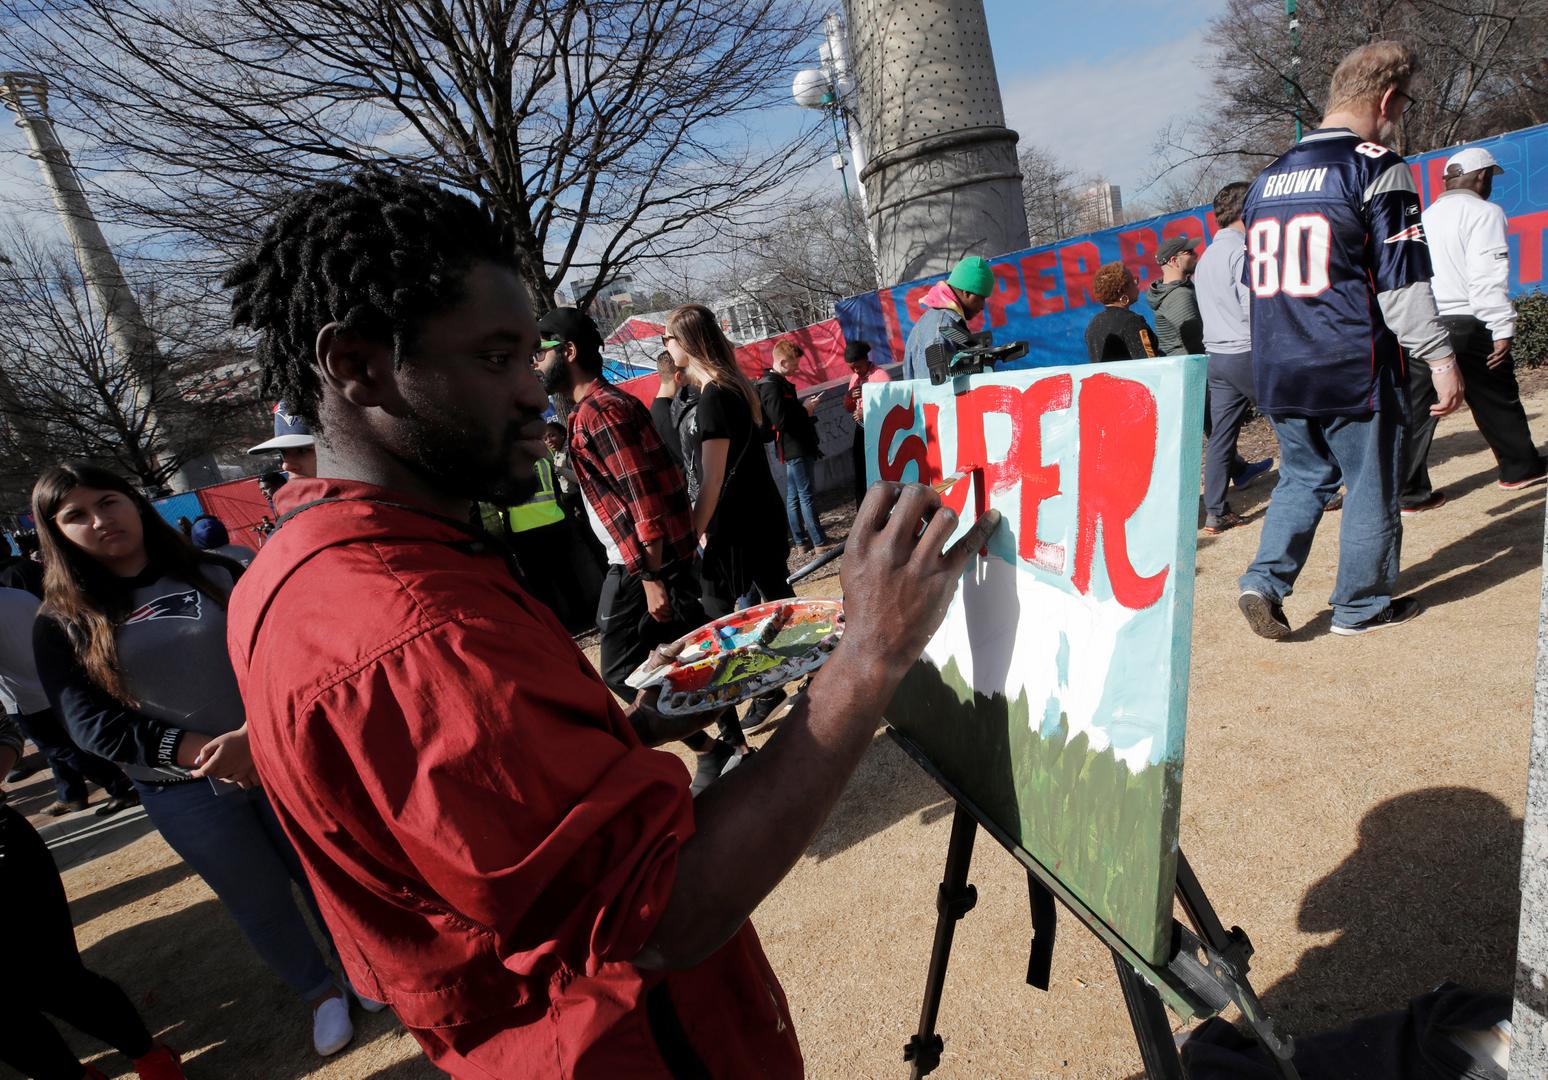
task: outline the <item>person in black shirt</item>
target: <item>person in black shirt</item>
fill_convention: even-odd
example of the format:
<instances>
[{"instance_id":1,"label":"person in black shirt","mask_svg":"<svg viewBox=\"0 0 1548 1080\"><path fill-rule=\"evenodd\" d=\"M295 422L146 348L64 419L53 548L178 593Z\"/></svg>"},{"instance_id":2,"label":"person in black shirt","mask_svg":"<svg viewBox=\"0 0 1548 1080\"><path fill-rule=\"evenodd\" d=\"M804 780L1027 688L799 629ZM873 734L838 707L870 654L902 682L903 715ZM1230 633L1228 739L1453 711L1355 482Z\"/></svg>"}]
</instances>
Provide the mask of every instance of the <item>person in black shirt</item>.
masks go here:
<instances>
[{"instance_id":1,"label":"person in black shirt","mask_svg":"<svg viewBox=\"0 0 1548 1080\"><path fill-rule=\"evenodd\" d=\"M1159 356L1155 334L1143 317L1128 309L1139 298L1139 285L1131 272L1122 263L1112 263L1102 267L1093 278L1092 289L1095 298L1105 306L1091 321L1084 334L1090 363Z\"/></svg>"},{"instance_id":2,"label":"person in black shirt","mask_svg":"<svg viewBox=\"0 0 1548 1080\"><path fill-rule=\"evenodd\" d=\"M663 350L656 358L659 383L657 392L650 406L652 422L668 453L679 466L685 466L684 450L679 424L684 409L678 404L683 386L683 379L672 359L670 352Z\"/></svg>"},{"instance_id":3,"label":"person in black shirt","mask_svg":"<svg viewBox=\"0 0 1548 1080\"><path fill-rule=\"evenodd\" d=\"M738 599L756 587L766 601L794 595L786 581L789 547L781 503L762 445L762 407L755 387L736 365L734 352L710 310L699 305L683 305L669 316L667 345L687 381L698 389L697 420L698 449L697 458L698 489L693 508L693 523L702 548L703 606L712 619L734 610Z\"/></svg>"},{"instance_id":4,"label":"person in black shirt","mask_svg":"<svg viewBox=\"0 0 1548 1080\"><path fill-rule=\"evenodd\" d=\"M767 428L774 434L778 454L785 467L785 510L791 538L809 554L829 546L812 500L812 468L821 453L816 426L811 414L818 398L814 396L802 402L791 380L799 366L802 350L793 342L782 340L773 346L773 365L756 384Z\"/></svg>"},{"instance_id":5,"label":"person in black shirt","mask_svg":"<svg viewBox=\"0 0 1548 1080\"><path fill-rule=\"evenodd\" d=\"M764 419L757 389L736 364L735 352L709 308L690 304L675 309L668 318L665 342L688 384L698 389L692 452L685 444L685 458L694 463L689 471L697 474L697 490L693 497L693 526L699 537L703 609L712 619L731 613L755 592L766 602L792 597L795 590L786 582L790 550L781 503L763 447ZM755 700L742 720L745 729L760 729L786 694L778 689ZM744 738L737 747L738 759L747 752ZM721 741L732 741L724 731Z\"/></svg>"}]
</instances>

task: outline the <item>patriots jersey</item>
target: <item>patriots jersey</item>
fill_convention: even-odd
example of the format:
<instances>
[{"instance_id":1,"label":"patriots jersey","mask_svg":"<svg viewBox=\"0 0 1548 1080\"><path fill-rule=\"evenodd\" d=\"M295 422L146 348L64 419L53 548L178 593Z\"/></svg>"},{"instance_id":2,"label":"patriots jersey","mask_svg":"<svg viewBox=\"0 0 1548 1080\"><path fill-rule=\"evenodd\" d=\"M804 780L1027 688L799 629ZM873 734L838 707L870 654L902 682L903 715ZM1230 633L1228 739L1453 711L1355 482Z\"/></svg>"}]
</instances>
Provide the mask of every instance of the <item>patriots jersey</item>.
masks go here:
<instances>
[{"instance_id":1,"label":"patriots jersey","mask_svg":"<svg viewBox=\"0 0 1548 1080\"><path fill-rule=\"evenodd\" d=\"M1310 416L1360 415L1375 410L1380 371L1387 369L1401 382L1402 359L1396 338L1385 322L1378 297L1430 279L1433 270L1422 226L1420 202L1410 168L1399 154L1341 127L1313 131L1268 167L1254 180L1243 209L1248 253L1242 273L1251 293L1252 352L1259 406L1267 415Z\"/></svg>"}]
</instances>

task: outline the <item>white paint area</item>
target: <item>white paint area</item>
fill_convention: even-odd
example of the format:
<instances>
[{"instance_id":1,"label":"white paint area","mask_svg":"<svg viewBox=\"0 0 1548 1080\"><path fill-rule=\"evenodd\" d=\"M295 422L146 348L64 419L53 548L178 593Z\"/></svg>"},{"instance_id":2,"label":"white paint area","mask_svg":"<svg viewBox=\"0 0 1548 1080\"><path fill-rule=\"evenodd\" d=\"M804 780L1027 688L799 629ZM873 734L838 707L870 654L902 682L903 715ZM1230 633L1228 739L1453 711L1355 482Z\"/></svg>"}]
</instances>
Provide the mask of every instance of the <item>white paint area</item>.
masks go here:
<instances>
[{"instance_id":1,"label":"white paint area","mask_svg":"<svg viewBox=\"0 0 1548 1080\"><path fill-rule=\"evenodd\" d=\"M1120 633L1137 615L1111 599L1101 600L1069 592L1044 582L998 558L978 559L951 605L943 623L924 651L924 658L940 669L951 659L973 690L984 695L1001 694L1011 701L1024 691L1029 704L1029 725L1040 728L1049 696L1055 696L1067 718L1070 738L1085 732L1093 752L1113 746L1114 755L1136 771L1149 764L1157 739L1149 735L1126 747L1114 747L1107 726L1098 722L1110 675L1123 678L1135 673L1110 671ZM1121 715L1102 718L1142 724L1146 717ZM1059 660L1067 645L1068 669L1061 672ZM1157 715L1150 722L1160 727L1165 718Z\"/></svg>"}]
</instances>

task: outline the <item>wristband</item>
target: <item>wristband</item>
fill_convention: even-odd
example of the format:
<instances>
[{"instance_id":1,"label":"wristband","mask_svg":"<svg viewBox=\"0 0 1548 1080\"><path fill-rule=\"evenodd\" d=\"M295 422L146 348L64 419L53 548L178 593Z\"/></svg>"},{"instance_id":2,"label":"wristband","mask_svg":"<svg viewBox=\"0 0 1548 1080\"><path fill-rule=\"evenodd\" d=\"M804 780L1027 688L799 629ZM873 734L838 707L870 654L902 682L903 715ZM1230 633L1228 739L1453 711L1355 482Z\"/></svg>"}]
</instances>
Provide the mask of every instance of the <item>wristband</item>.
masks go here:
<instances>
[{"instance_id":1,"label":"wristband","mask_svg":"<svg viewBox=\"0 0 1548 1080\"><path fill-rule=\"evenodd\" d=\"M1430 370L1432 375L1447 372L1455 369L1457 365L1456 360L1443 366L1433 367Z\"/></svg>"}]
</instances>

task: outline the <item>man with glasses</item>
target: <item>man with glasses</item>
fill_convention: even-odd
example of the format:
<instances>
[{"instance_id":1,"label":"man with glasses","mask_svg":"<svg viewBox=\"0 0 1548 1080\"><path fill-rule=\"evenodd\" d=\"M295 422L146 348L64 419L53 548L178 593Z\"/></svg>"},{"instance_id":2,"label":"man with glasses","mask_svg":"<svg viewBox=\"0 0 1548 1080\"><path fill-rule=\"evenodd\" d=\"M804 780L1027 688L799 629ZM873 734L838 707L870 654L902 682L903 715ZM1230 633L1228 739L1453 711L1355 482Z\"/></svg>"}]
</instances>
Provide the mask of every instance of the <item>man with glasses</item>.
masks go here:
<instances>
[{"instance_id":1,"label":"man with glasses","mask_svg":"<svg viewBox=\"0 0 1548 1080\"><path fill-rule=\"evenodd\" d=\"M1342 482L1345 487L1338 573L1331 599L1333 633L1354 636L1406 622L1421 612L1415 597L1394 597L1402 528L1398 502L1402 448L1408 424L1423 418L1407 416L1405 360L1423 368L1435 394L1424 413L1439 418L1462 404L1462 380L1430 286L1432 271L1414 180L1406 161L1386 146L1412 99L1407 90L1417 64L1412 51L1397 42L1376 42L1349 53L1335 70L1323 123L1263 171L1252 185L1243 212L1247 245L1245 280L1251 292L1251 350L1259 407L1272 421L1281 450L1281 473L1265 516L1258 554L1240 581L1239 606L1253 632L1270 639L1287 638L1292 630L1282 608L1308 556L1318 523Z\"/></svg>"},{"instance_id":2,"label":"man with glasses","mask_svg":"<svg viewBox=\"0 0 1548 1080\"><path fill-rule=\"evenodd\" d=\"M599 671L608 688L628 702L636 695L624 680L659 645L671 642L708 621L701 604L699 578L693 559L696 543L684 473L665 448L643 403L610 383L603 374L602 336L591 318L573 307L551 309L538 323L539 343L532 362L546 393L570 398L569 441L571 460L591 527L605 551L608 565L599 600L596 621L600 639ZM696 754L695 794L717 780L735 745L744 742L733 710L718 722L723 740L698 730L683 740Z\"/></svg>"}]
</instances>

